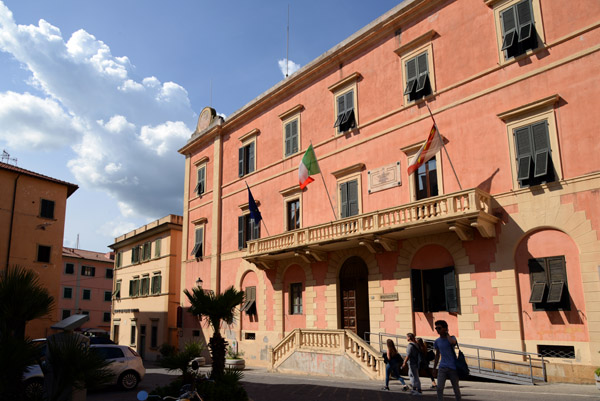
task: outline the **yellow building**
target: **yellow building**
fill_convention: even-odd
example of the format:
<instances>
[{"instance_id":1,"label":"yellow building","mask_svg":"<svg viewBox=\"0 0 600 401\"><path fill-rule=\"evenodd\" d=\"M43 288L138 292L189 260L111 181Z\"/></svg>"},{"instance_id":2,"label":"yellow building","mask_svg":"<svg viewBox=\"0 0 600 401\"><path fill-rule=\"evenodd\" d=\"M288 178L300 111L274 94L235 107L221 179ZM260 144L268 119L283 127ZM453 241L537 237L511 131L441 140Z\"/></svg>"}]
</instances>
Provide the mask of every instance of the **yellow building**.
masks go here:
<instances>
[{"instance_id":1,"label":"yellow building","mask_svg":"<svg viewBox=\"0 0 600 401\"><path fill-rule=\"evenodd\" d=\"M62 269L62 257L66 204L67 198L78 189L77 185L46 176L5 163L0 163L0 271L10 266L19 266L34 270L56 301L60 298L60 281ZM29 322L26 328L26 336L33 338L46 337L50 332L50 326L59 321L59 313L55 309L51 315Z\"/></svg>"},{"instance_id":2,"label":"yellow building","mask_svg":"<svg viewBox=\"0 0 600 401\"><path fill-rule=\"evenodd\" d=\"M177 320L177 309L179 305L180 280L182 216L168 215L116 238L115 243L110 246L115 252L114 284L112 302L111 337L116 343L130 345L146 360L156 360L159 354L158 348L165 343L176 346L178 341Z\"/></svg>"}]
</instances>

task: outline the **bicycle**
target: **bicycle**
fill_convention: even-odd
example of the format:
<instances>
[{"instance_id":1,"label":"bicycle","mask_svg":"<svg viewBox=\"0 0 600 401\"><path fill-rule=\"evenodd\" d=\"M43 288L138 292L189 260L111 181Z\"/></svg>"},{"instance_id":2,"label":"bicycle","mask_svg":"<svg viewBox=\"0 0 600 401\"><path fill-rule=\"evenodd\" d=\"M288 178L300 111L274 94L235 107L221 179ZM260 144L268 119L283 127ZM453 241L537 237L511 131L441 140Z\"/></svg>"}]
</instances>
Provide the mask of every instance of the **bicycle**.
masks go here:
<instances>
[{"instance_id":1,"label":"bicycle","mask_svg":"<svg viewBox=\"0 0 600 401\"><path fill-rule=\"evenodd\" d=\"M156 400L163 401L167 400L184 401L203 401L202 397L194 390L189 390L182 393L178 398L170 396L161 397L157 395L149 395L146 391L142 391L138 392L137 397L139 401L146 401Z\"/></svg>"}]
</instances>

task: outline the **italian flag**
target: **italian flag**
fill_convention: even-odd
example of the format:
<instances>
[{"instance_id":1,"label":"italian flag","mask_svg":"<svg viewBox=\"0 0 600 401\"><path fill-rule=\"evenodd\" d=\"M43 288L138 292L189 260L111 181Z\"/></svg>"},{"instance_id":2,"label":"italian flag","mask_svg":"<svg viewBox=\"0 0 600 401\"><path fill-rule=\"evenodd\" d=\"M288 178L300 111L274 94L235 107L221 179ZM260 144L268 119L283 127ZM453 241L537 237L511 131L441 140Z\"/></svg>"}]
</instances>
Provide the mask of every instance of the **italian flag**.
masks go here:
<instances>
[{"instance_id":1,"label":"italian flag","mask_svg":"<svg viewBox=\"0 0 600 401\"><path fill-rule=\"evenodd\" d=\"M309 183L315 181L311 176L320 173L320 171L315 153L311 143L303 157L299 166L299 184L301 189L304 189Z\"/></svg>"},{"instance_id":2,"label":"italian flag","mask_svg":"<svg viewBox=\"0 0 600 401\"><path fill-rule=\"evenodd\" d=\"M422 165L433 157L441 149L443 145L441 136L438 131L436 125L434 124L431 129L430 133L427 140L419 150L410 163L408 167L408 173L409 175L415 172Z\"/></svg>"}]
</instances>

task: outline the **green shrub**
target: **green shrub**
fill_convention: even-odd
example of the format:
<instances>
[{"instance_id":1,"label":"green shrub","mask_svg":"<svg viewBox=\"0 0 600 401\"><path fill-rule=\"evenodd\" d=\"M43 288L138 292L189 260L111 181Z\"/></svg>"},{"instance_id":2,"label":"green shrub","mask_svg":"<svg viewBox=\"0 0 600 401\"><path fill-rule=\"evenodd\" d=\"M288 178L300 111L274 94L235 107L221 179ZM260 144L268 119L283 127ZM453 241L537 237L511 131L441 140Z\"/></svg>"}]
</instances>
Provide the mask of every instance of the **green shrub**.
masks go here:
<instances>
[{"instance_id":1,"label":"green shrub","mask_svg":"<svg viewBox=\"0 0 600 401\"><path fill-rule=\"evenodd\" d=\"M187 384L192 382L193 376L189 370L189 363L195 358L201 356L201 355L205 348L204 344L199 341L190 341L184 345L183 350L162 358L159 363L160 363L161 367L168 369L170 371L180 371L183 378L183 382Z\"/></svg>"},{"instance_id":2,"label":"green shrub","mask_svg":"<svg viewBox=\"0 0 600 401\"><path fill-rule=\"evenodd\" d=\"M227 369L221 379L216 381L201 380L197 381L197 390L203 399L205 401L220 401L225 400L248 401L248 396L245 390L239 381L243 376L243 372Z\"/></svg>"},{"instance_id":3,"label":"green shrub","mask_svg":"<svg viewBox=\"0 0 600 401\"><path fill-rule=\"evenodd\" d=\"M176 347L170 344L164 343L160 346L159 351L162 357L167 357L172 355L176 353L177 351Z\"/></svg>"}]
</instances>

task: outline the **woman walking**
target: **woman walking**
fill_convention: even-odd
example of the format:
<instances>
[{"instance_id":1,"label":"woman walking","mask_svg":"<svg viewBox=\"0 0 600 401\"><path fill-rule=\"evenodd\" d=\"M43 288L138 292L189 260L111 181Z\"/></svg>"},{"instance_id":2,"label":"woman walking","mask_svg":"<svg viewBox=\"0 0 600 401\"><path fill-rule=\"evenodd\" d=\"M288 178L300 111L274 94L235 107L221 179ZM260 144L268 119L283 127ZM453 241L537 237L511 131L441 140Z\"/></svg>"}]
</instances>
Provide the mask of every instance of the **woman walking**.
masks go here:
<instances>
[{"instance_id":1,"label":"woman walking","mask_svg":"<svg viewBox=\"0 0 600 401\"><path fill-rule=\"evenodd\" d=\"M397 351L393 340L389 339L387 341L387 347L388 349L386 353L384 353L384 361L386 364L385 383L385 387L383 387L383 390L389 390L389 380L390 374L394 373L403 386L402 390L407 392L408 388L404 380L401 376L398 368L401 361L401 357Z\"/></svg>"},{"instance_id":2,"label":"woman walking","mask_svg":"<svg viewBox=\"0 0 600 401\"><path fill-rule=\"evenodd\" d=\"M433 375L432 370L428 363L434 359L434 351L429 351L426 344L422 338L417 338L417 344L419 345L421 352L421 364L418 368L426 373L426 376L430 378L432 383L431 388L436 388L436 384ZM431 357L429 356L431 352Z\"/></svg>"},{"instance_id":3,"label":"woman walking","mask_svg":"<svg viewBox=\"0 0 600 401\"><path fill-rule=\"evenodd\" d=\"M410 381L411 379L412 390L411 394L420 396L422 392L421 387L419 376L419 364L421 358L420 356L421 352L413 333L408 333L407 336L408 343L407 350L407 355L402 366L402 368L408 365L409 371Z\"/></svg>"}]
</instances>

